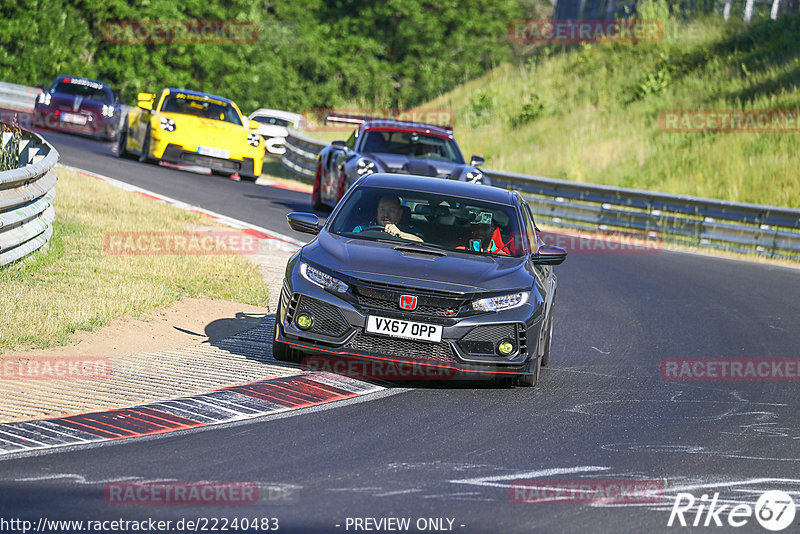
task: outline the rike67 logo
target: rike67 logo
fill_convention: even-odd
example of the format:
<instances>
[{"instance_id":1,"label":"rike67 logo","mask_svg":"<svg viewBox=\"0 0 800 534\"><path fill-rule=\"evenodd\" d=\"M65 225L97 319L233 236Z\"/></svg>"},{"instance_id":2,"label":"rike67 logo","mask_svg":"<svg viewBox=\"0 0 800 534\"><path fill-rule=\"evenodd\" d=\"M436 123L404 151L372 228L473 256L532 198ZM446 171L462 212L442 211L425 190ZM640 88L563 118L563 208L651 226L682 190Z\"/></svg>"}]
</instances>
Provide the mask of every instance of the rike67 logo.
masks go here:
<instances>
[{"instance_id":1,"label":"rike67 logo","mask_svg":"<svg viewBox=\"0 0 800 534\"><path fill-rule=\"evenodd\" d=\"M726 522L729 527L741 527L749 523L753 516L762 527L771 531L781 531L793 524L796 512L795 503L788 493L778 490L770 490L761 495L753 508L750 504L740 503L733 506L729 509L729 504L722 504L718 503L719 493L714 493L712 498L705 494L698 500L691 493L677 493L667 524L668 528L674 525L697 527L702 526L706 527L710 526L723 527Z\"/></svg>"}]
</instances>

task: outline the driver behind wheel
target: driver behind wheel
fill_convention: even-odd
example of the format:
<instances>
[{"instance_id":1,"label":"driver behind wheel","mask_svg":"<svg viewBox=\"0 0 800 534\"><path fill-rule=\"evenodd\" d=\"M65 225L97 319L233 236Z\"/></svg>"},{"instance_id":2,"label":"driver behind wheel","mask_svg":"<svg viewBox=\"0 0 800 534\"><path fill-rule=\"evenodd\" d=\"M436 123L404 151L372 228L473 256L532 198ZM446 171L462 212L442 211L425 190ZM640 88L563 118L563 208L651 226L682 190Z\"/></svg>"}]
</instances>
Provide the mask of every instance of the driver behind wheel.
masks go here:
<instances>
[{"instance_id":1,"label":"driver behind wheel","mask_svg":"<svg viewBox=\"0 0 800 534\"><path fill-rule=\"evenodd\" d=\"M352 231L356 233L371 229L381 230L393 236L412 241L423 242L422 236L412 225L401 222L403 217L403 208L398 197L391 195L385 195L380 198L377 206L375 218L366 224L359 224Z\"/></svg>"}]
</instances>

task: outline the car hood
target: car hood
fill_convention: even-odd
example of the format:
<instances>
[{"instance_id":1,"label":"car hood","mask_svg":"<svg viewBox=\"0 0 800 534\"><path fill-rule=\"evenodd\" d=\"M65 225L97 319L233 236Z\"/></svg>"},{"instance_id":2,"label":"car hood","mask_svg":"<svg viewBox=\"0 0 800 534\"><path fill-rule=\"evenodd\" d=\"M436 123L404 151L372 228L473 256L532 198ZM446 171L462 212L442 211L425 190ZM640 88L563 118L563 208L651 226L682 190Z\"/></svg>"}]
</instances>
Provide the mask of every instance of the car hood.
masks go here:
<instances>
[{"instance_id":1,"label":"car hood","mask_svg":"<svg viewBox=\"0 0 800 534\"><path fill-rule=\"evenodd\" d=\"M315 264L333 274L338 273L361 280L424 289L464 293L489 292L527 288L533 286L533 280L524 257L508 257L493 255L471 255L449 251L446 256L439 256L398 251L395 247L414 247L414 243L408 242L388 243L338 236L323 230L315 240L303 248L302 259Z\"/></svg>"},{"instance_id":2,"label":"car hood","mask_svg":"<svg viewBox=\"0 0 800 534\"><path fill-rule=\"evenodd\" d=\"M241 138L241 145L246 147L246 135L249 131L242 126L223 121L210 119L184 114L167 112L163 113L153 114L153 121L156 126L162 117L167 117L173 119L176 124L176 131L181 132L196 132L203 137L203 144L220 144L229 145L232 141L237 142Z\"/></svg>"},{"instance_id":3,"label":"car hood","mask_svg":"<svg viewBox=\"0 0 800 534\"><path fill-rule=\"evenodd\" d=\"M405 173L426 176L435 176L444 177L450 175L464 164L462 164L431 159L415 158L403 155L370 153L365 155L377 161L383 168L386 172L399 173Z\"/></svg>"}]
</instances>

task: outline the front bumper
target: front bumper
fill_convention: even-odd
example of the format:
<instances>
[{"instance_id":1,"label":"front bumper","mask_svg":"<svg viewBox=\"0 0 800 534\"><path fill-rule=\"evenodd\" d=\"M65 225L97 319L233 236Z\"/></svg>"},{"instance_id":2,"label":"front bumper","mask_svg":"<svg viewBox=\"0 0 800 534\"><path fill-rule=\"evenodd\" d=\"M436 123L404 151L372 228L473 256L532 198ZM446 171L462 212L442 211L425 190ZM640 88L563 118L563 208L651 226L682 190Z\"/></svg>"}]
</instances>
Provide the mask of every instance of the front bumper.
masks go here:
<instances>
[{"instance_id":1,"label":"front bumper","mask_svg":"<svg viewBox=\"0 0 800 534\"><path fill-rule=\"evenodd\" d=\"M98 138L113 139L116 135L116 121L115 117L104 117L96 114L84 112L67 112L50 108L36 108L34 112L34 122L33 126L46 129L92 136ZM63 121L64 113L67 113L78 116L82 116L86 119L84 124L77 124L73 122Z\"/></svg>"},{"instance_id":2,"label":"front bumper","mask_svg":"<svg viewBox=\"0 0 800 534\"><path fill-rule=\"evenodd\" d=\"M422 310L420 314L411 314L386 308L375 298L360 298L357 302L344 300L309 282L296 274L296 270L290 281L284 280L276 322L276 341L290 345L308 355L375 360L391 365L412 366L426 370L411 375L422 380L434 377L443 378L476 378L497 375L511 375L534 374L538 352L537 345L543 318L534 314L534 306L528 305L505 311L461 317L441 316L434 307ZM412 340L365 332L368 315L425 323L442 325L442 341L438 343ZM496 350L498 341L511 340L516 349L508 356L502 356ZM302 314L310 315L313 319L312 327L302 330L295 320Z\"/></svg>"}]
</instances>

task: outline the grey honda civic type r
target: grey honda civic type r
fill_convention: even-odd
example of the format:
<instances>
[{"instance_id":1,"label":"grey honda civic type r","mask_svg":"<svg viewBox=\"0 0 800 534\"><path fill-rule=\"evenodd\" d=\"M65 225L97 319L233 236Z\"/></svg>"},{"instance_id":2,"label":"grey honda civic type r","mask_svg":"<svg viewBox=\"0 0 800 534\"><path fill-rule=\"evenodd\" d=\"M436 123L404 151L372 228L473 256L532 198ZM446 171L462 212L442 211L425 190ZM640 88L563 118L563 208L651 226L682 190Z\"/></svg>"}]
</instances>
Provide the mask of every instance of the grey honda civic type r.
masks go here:
<instances>
[{"instance_id":1,"label":"grey honda civic type r","mask_svg":"<svg viewBox=\"0 0 800 534\"><path fill-rule=\"evenodd\" d=\"M287 216L290 228L317 236L289 259L277 310L273 348L275 359L298 363L331 360L372 365L362 376L392 380L391 366L415 370L405 376L423 380L427 377L467 379L486 377L508 384L535 386L541 366L548 364L551 345L556 277L552 268L565 260L566 250L542 243L528 203L517 193L499 188L451 180L396 174L373 174L356 181L323 226L315 214L294 212Z\"/></svg>"}]
</instances>

